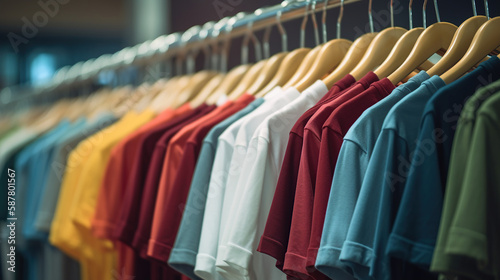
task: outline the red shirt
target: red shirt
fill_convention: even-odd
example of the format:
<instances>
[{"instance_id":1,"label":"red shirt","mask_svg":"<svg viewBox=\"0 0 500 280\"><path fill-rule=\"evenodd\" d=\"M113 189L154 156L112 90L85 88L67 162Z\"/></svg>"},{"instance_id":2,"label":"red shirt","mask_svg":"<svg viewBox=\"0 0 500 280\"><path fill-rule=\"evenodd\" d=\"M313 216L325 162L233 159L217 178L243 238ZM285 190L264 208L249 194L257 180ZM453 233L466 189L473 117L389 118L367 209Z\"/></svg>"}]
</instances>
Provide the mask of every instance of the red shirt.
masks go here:
<instances>
[{"instance_id":1,"label":"red shirt","mask_svg":"<svg viewBox=\"0 0 500 280\"><path fill-rule=\"evenodd\" d=\"M145 179L143 194L141 200L140 205L138 226L135 231L132 247L138 251L141 257L146 258L147 256L147 248L151 231L153 216L159 183L167 145L173 136L179 132L184 127L196 121L210 112L215 109L215 106L205 106L200 110L196 110L184 121L172 128L166 131L156 143L154 148Z\"/></svg>"},{"instance_id":2,"label":"red shirt","mask_svg":"<svg viewBox=\"0 0 500 280\"><path fill-rule=\"evenodd\" d=\"M121 211L116 221L113 237L130 246L132 246L134 235L138 226L140 215L140 206L144 189L146 177L148 171L149 163L155 150L155 145L165 132L185 122L208 107L208 105L202 105L195 109L189 107L180 114L173 118L151 129L144 134L139 141L138 148L134 151L129 151L135 153L135 159L129 172L129 179L126 183L125 193L123 199Z\"/></svg>"},{"instance_id":3,"label":"red shirt","mask_svg":"<svg viewBox=\"0 0 500 280\"><path fill-rule=\"evenodd\" d=\"M286 250L288 243L295 191L302 147L304 127L314 113L325 103L338 96L342 92L353 84L356 80L350 75L346 75L343 79L339 80L319 102L304 113L296 122L290 132L287 146L274 197L267 220L265 229L263 234L257 251L267 254L276 259L276 267L282 270Z\"/></svg>"},{"instance_id":4,"label":"red shirt","mask_svg":"<svg viewBox=\"0 0 500 280\"><path fill-rule=\"evenodd\" d=\"M163 202L157 205L155 212L154 222L148 250L148 256L164 262L167 262L179 228L185 203L188 195L196 163L203 139L212 127L245 107L255 99L252 95L244 94L237 101L233 102L223 110L215 111L204 119L195 129L185 133L189 133L175 179L171 185L167 184L163 185L165 192L160 198Z\"/></svg>"},{"instance_id":5,"label":"red shirt","mask_svg":"<svg viewBox=\"0 0 500 280\"><path fill-rule=\"evenodd\" d=\"M326 211L334 172L339 152L345 135L354 122L359 118L364 111L391 93L395 87L386 77L378 82L372 83L368 89L350 100L337 107L321 127L315 125L312 129L317 133L321 131L321 144L319 152L318 165L318 169L316 175L316 183L314 187L314 199L312 213L312 225L307 257L307 270L311 273L317 272L314 266L321 238Z\"/></svg>"},{"instance_id":6,"label":"red shirt","mask_svg":"<svg viewBox=\"0 0 500 280\"><path fill-rule=\"evenodd\" d=\"M329 279L320 273L309 274L306 268L307 263L308 247L311 235L313 202L320 149L321 139L321 128L323 124L334 110L342 104L358 95L370 86L370 84L378 80L378 78L374 73L370 72L357 82L348 90L343 93L338 97L323 105L311 118L305 127L303 144L297 180L290 233L288 246L285 258L283 271L288 275L300 278Z\"/></svg>"}]
</instances>

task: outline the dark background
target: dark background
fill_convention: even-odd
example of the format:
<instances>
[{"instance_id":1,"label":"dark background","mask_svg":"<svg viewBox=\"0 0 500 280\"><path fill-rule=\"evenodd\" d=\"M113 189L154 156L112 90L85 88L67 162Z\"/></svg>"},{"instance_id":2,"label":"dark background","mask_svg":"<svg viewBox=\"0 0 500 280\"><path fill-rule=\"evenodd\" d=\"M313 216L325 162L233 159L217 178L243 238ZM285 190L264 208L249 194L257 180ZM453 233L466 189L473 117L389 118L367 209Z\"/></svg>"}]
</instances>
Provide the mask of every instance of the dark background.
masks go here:
<instances>
[{"instance_id":1,"label":"dark background","mask_svg":"<svg viewBox=\"0 0 500 280\"><path fill-rule=\"evenodd\" d=\"M22 17L31 18L40 8L38 1L28 0L0 0L0 88L20 84L41 84L47 81L57 68L108 53L113 53L125 47L139 43L136 35L142 31L134 29L134 21L143 21L149 19L134 17L134 9L143 2L139 0L67 0L67 4L61 5L58 13L25 44L19 44L17 53L9 40L8 33L21 34ZM222 17L231 16L241 11L252 12L258 8L278 4L282 1L246 0L171 0L167 5L161 0L146 0L156 2L165 14L163 30L167 33L185 30L194 25L200 25L208 21L217 21ZM368 0L363 0L355 3L346 4L342 24L342 37L353 40L363 32L369 32L368 23ZM441 19L458 25L473 14L471 1L461 0L440 0L438 3ZM390 25L389 12L389 1L381 1L373 0L373 12L376 32ZM409 1L396 1L394 3L394 24L408 29L409 24L408 9ZM288 46L289 50L299 47L299 34L301 19L283 23L288 35ZM339 8L328 10L327 17L328 39L335 38L336 24ZM229 68L240 63L241 38L232 41L230 52ZM413 1L413 22L415 27L422 26L422 9L423 1ZM279 52L281 48L281 40L278 31L274 27L271 37L271 54ZM309 18L306 34L306 47L314 47L315 43L311 19ZM427 25L436 22L433 1L429 1L427 8ZM500 15L500 1L489 1L490 15L494 17ZM477 1L478 14L484 14L484 6L482 1ZM316 12L317 22L321 24L321 10ZM258 38L262 38L262 31L257 33ZM253 60L253 48L249 59ZM218 11L216 6L226 8Z\"/></svg>"}]
</instances>

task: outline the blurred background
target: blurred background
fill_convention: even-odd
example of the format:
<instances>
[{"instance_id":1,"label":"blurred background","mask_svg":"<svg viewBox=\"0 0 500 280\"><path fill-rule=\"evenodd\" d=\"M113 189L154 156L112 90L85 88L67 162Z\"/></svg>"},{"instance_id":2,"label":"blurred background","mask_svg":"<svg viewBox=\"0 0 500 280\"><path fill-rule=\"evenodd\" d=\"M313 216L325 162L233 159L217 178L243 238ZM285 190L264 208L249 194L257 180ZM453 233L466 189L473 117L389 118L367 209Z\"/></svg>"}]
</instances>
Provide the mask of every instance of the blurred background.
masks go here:
<instances>
[{"instance_id":1,"label":"blurred background","mask_svg":"<svg viewBox=\"0 0 500 280\"><path fill-rule=\"evenodd\" d=\"M0 90L5 87L20 84L40 85L47 82L58 68L109 53L113 53L127 46L131 46L149 39L153 39L160 35L185 30L194 25L201 25L209 21L217 21L224 17L234 15L239 12L252 12L261 7L279 4L279 0L109 0L1 0L0 5L0 83ZM368 0L362 0L354 3L346 4L342 24L342 37L353 40L363 33L368 32ZM438 5L441 19L458 25L473 14L472 2L467 0L438 0ZM373 14L376 32L390 25L389 10L390 1L373 0ZM394 0L394 24L408 29L409 24L408 1ZM284 24L288 37L288 49L299 48L299 34L301 18ZM327 17L328 39L334 39L339 8L328 10ZM230 52L229 68L240 64L240 54L241 38L232 41ZM422 26L422 12L423 0L413 1L413 23L415 27ZM278 52L281 48L281 41L278 31L274 29L271 36L271 54ZM315 43L312 23L309 19L306 34L306 47L313 47ZM427 2L427 25L436 22L433 0ZM500 1L488 1L491 17L500 16ZM478 14L484 14L484 1L476 1ZM317 21L321 23L321 11L316 12ZM256 35L262 39L262 30Z\"/></svg>"}]
</instances>

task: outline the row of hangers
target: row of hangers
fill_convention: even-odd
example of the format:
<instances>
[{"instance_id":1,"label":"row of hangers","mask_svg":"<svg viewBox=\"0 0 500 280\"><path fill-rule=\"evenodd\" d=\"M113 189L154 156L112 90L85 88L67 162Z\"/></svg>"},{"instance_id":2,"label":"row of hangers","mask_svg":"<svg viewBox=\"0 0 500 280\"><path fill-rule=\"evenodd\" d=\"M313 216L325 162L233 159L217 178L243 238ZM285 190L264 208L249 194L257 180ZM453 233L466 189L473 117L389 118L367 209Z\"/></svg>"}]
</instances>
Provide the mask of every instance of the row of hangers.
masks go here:
<instances>
[{"instance_id":1,"label":"row of hangers","mask_svg":"<svg viewBox=\"0 0 500 280\"><path fill-rule=\"evenodd\" d=\"M344 7L344 0L341 0L339 16L337 22L337 36L334 40L326 41L326 5L324 5L322 22L323 28L323 43L319 44L315 2L310 3L311 9L306 9L301 27L301 47L291 51L286 50L286 33L281 23L281 12L276 13L277 26L282 38L283 51L253 64L245 63L232 69L227 74L212 70L202 70L196 73L160 80L151 85L144 84L136 88L123 87L112 90L104 89L87 97L69 101L64 100L54 105L48 113L42 109L33 110L23 117L20 121L35 120L32 125L44 130L53 125L63 117L74 119L81 115L94 116L99 112L113 109L116 114L121 115L131 109L139 112L149 107L159 113L167 107L176 108L188 102L194 107L203 103L214 104L224 96L233 101L246 92L260 98L277 85L285 89L293 87L301 92L320 78L329 88L348 73L358 80L371 70L381 79L386 77L395 85L405 80L412 72L424 69L430 75L438 75L448 84L464 75L491 54L497 54L496 50L500 45L500 17L490 18L487 10L487 16L477 16L473 0L474 16L466 20L458 27L453 24L440 21L436 0L434 0L438 22L426 27L412 27L412 0L409 4L410 16L410 30L393 25L392 0L391 4L391 26L379 32L372 31L361 36L353 42L340 38L340 28ZM305 27L310 13L315 30L316 48L304 48ZM249 42L253 41L256 50L260 50L260 43L254 34L250 22L242 47L242 61L246 63ZM445 55L434 65L427 60L436 53ZM264 35L266 44L269 37L269 27ZM370 21L372 1L370 0L368 9ZM425 0L423 9L424 11L428 0ZM287 5L293 2L283 2ZM257 58L262 54L256 53Z\"/></svg>"}]
</instances>

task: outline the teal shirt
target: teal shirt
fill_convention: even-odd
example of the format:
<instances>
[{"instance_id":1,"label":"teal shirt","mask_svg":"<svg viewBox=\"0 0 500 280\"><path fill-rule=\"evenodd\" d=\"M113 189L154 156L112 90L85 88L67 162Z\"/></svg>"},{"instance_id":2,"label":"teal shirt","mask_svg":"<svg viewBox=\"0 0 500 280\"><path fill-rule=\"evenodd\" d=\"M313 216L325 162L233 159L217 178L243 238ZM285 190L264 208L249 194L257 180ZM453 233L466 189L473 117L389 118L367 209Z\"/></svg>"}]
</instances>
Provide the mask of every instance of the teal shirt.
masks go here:
<instances>
[{"instance_id":1,"label":"teal shirt","mask_svg":"<svg viewBox=\"0 0 500 280\"><path fill-rule=\"evenodd\" d=\"M385 254L376 255L380 247L384 253L393 221L391 214L397 208L409 167L410 155L414 150L420 124L419 122L426 103L436 91L446 85L440 77L434 76L424 82L414 91L398 102L389 112L383 123L382 129L378 137L368 164L346 240L343 245L340 257L341 261L346 261L353 270L355 275L369 275L378 279L391 279L390 261Z\"/></svg>"},{"instance_id":2,"label":"teal shirt","mask_svg":"<svg viewBox=\"0 0 500 280\"><path fill-rule=\"evenodd\" d=\"M213 164L219 136L232 124L254 110L264 102L264 98L258 98L241 110L212 128L205 138L201 150L196 166L192 181L190 190L179 229L174 246L169 258L168 263L171 267L192 279L201 279L193 273L196 262L203 221L205 205L211 174Z\"/></svg>"},{"instance_id":3,"label":"teal shirt","mask_svg":"<svg viewBox=\"0 0 500 280\"><path fill-rule=\"evenodd\" d=\"M430 77L423 70L404 84L394 89L392 93L365 111L352 126L346 134L340 151L335 170L321 239L321 243L316 260L315 268L331 278L353 279L352 271L345 262L340 261L340 257L342 246L345 241L363 179L377 139L383 125L384 120L391 108L399 101L417 88Z\"/></svg>"}]
</instances>

